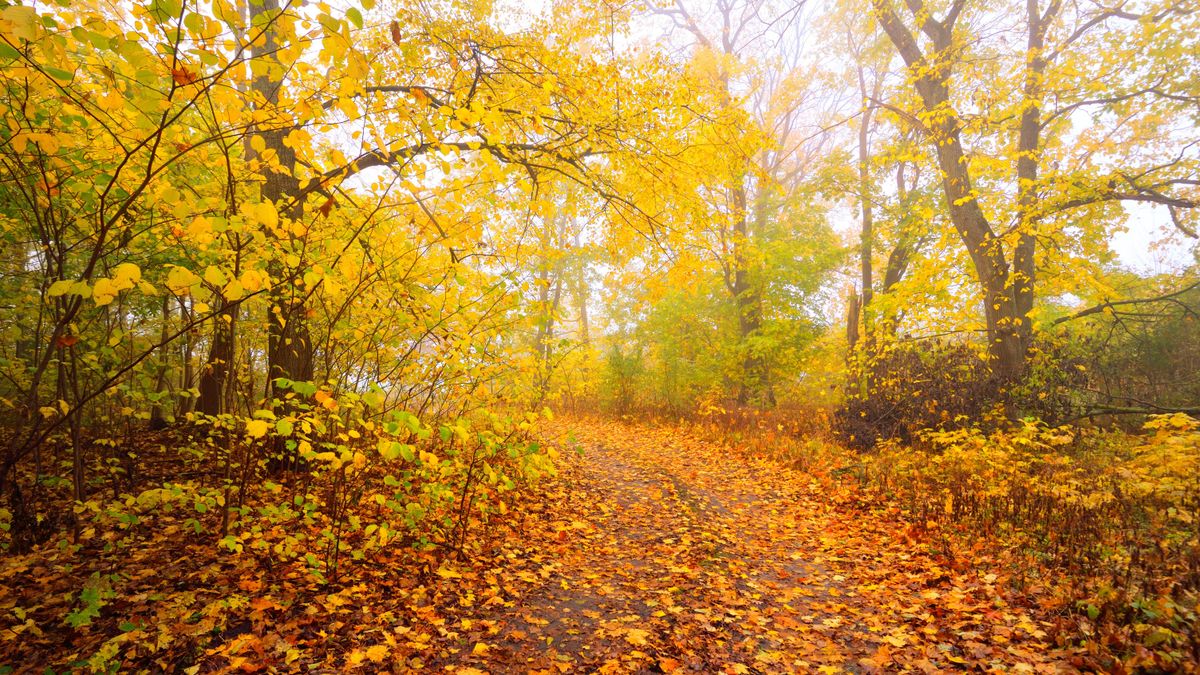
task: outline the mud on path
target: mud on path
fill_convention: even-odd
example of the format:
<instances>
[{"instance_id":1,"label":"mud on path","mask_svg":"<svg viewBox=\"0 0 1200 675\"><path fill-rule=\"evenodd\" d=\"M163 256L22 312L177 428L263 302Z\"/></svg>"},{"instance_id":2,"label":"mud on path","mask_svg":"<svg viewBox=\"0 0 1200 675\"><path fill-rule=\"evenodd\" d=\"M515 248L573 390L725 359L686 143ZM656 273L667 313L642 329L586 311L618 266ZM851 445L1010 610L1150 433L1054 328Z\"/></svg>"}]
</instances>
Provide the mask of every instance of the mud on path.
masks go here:
<instances>
[{"instance_id":1,"label":"mud on path","mask_svg":"<svg viewBox=\"0 0 1200 675\"><path fill-rule=\"evenodd\" d=\"M839 506L817 480L764 459L745 457L715 442L672 428L574 420L554 430L565 453L558 490L532 518L549 519L553 527L525 552L540 564L518 573L529 584L484 615L494 639L486 661L493 672L869 672L974 670L1060 672L1071 669L1047 654L1043 624L1025 610L1011 607L984 572L946 570L927 549L892 522Z\"/></svg>"}]
</instances>

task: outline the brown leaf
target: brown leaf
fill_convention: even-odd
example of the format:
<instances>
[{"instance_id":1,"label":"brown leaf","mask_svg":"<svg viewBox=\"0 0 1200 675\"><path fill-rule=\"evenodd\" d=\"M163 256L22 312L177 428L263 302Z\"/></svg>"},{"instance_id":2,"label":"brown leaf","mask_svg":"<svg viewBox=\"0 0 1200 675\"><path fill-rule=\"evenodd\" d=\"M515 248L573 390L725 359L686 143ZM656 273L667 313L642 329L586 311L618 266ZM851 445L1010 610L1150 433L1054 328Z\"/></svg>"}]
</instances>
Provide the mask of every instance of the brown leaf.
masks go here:
<instances>
[{"instance_id":1,"label":"brown leaf","mask_svg":"<svg viewBox=\"0 0 1200 675\"><path fill-rule=\"evenodd\" d=\"M197 74L191 71L184 66L180 66L171 70L173 80L177 85L182 86L192 84L198 80Z\"/></svg>"}]
</instances>

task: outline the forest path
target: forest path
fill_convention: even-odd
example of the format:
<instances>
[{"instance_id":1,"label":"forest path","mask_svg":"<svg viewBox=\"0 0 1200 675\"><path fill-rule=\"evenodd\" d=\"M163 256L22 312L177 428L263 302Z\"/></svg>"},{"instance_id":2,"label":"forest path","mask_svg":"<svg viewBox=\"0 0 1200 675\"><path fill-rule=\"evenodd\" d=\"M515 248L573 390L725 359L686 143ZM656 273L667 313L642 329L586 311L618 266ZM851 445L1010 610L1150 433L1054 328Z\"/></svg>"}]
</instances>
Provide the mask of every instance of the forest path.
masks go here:
<instances>
[{"instance_id":1,"label":"forest path","mask_svg":"<svg viewBox=\"0 0 1200 675\"><path fill-rule=\"evenodd\" d=\"M527 542L545 558L541 568L523 573L532 586L490 617L498 638L488 656L489 670L519 672L870 672L908 670L931 672L969 668L1060 672L1068 667L1047 657L1042 626L1025 611L1008 606L987 575L945 569L895 523L842 505L819 480L764 459L737 455L719 443L676 428L576 420L560 426L580 452L565 452L560 488L536 517L552 519L540 542Z\"/></svg>"}]
</instances>

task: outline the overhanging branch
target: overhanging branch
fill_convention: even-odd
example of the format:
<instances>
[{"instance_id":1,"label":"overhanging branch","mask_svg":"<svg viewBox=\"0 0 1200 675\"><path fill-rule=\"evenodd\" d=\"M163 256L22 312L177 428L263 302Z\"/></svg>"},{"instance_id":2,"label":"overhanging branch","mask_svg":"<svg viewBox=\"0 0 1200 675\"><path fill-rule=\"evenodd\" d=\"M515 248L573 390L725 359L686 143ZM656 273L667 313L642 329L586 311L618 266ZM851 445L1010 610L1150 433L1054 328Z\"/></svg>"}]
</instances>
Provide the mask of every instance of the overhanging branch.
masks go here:
<instances>
[{"instance_id":1,"label":"overhanging branch","mask_svg":"<svg viewBox=\"0 0 1200 675\"><path fill-rule=\"evenodd\" d=\"M1115 311L1116 307L1170 301L1195 289L1200 287L1200 281L1196 281L1181 289L1165 294L1156 297L1115 301L1108 301L1085 309L1070 315L1053 320L1052 325L1059 325L1071 321L1104 312L1106 309Z\"/></svg>"}]
</instances>

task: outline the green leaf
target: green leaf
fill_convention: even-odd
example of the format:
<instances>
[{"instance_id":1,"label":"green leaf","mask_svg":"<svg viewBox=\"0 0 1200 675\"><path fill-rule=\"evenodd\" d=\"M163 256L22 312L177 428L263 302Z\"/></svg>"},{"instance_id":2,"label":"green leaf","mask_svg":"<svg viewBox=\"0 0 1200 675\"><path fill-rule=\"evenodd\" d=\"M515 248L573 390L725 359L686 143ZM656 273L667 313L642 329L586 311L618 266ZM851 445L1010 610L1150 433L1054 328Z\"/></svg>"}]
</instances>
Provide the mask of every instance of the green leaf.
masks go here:
<instances>
[{"instance_id":1,"label":"green leaf","mask_svg":"<svg viewBox=\"0 0 1200 675\"><path fill-rule=\"evenodd\" d=\"M172 20L178 16L182 10L181 0L153 0L148 11L158 24L165 23Z\"/></svg>"},{"instance_id":2,"label":"green leaf","mask_svg":"<svg viewBox=\"0 0 1200 675\"><path fill-rule=\"evenodd\" d=\"M94 605L87 605L79 610L68 614L66 621L73 628L77 628L91 624L92 619L99 616L99 607Z\"/></svg>"},{"instance_id":3,"label":"green leaf","mask_svg":"<svg viewBox=\"0 0 1200 675\"><path fill-rule=\"evenodd\" d=\"M203 17L199 14L194 12L189 12L184 19L184 25L191 31L198 34L201 33L205 25Z\"/></svg>"},{"instance_id":4,"label":"green leaf","mask_svg":"<svg viewBox=\"0 0 1200 675\"><path fill-rule=\"evenodd\" d=\"M388 460L394 460L407 454L411 458L412 450L411 446L398 442L394 441L380 447L381 455Z\"/></svg>"},{"instance_id":5,"label":"green leaf","mask_svg":"<svg viewBox=\"0 0 1200 675\"><path fill-rule=\"evenodd\" d=\"M1172 632L1168 630L1160 628L1153 631L1146 639L1144 643L1146 647L1154 647L1171 639L1173 636Z\"/></svg>"},{"instance_id":6,"label":"green leaf","mask_svg":"<svg viewBox=\"0 0 1200 675\"><path fill-rule=\"evenodd\" d=\"M351 7L346 12L346 17L357 28L361 29L363 26L363 17L358 9Z\"/></svg>"},{"instance_id":7,"label":"green leaf","mask_svg":"<svg viewBox=\"0 0 1200 675\"><path fill-rule=\"evenodd\" d=\"M62 82L69 82L74 79L74 75L72 72L57 68L47 66L43 69L46 73L55 79Z\"/></svg>"},{"instance_id":8,"label":"green leaf","mask_svg":"<svg viewBox=\"0 0 1200 675\"><path fill-rule=\"evenodd\" d=\"M331 33L340 33L342 23L327 14L322 13L317 16L318 21L325 29Z\"/></svg>"},{"instance_id":9,"label":"green leaf","mask_svg":"<svg viewBox=\"0 0 1200 675\"><path fill-rule=\"evenodd\" d=\"M414 503L408 503L405 508L407 516L411 522L415 523L421 520L425 514L425 509L420 504Z\"/></svg>"},{"instance_id":10,"label":"green leaf","mask_svg":"<svg viewBox=\"0 0 1200 675\"><path fill-rule=\"evenodd\" d=\"M410 433L418 433L420 430L420 420L414 415L404 411L400 411L397 416Z\"/></svg>"}]
</instances>

